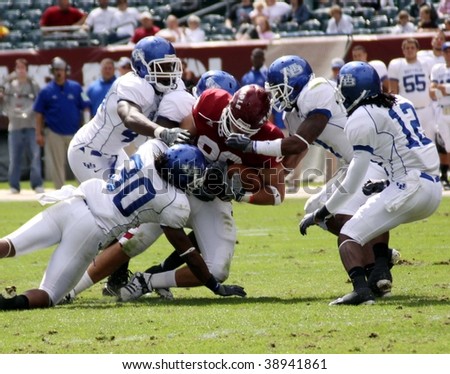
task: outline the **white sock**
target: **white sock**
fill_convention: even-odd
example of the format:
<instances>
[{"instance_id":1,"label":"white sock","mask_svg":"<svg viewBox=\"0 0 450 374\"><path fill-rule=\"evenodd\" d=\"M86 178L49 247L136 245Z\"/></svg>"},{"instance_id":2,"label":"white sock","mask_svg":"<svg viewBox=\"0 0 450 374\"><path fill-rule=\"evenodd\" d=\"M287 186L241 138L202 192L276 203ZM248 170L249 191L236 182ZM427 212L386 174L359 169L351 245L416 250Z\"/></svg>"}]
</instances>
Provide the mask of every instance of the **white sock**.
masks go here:
<instances>
[{"instance_id":1,"label":"white sock","mask_svg":"<svg viewBox=\"0 0 450 374\"><path fill-rule=\"evenodd\" d=\"M87 289L91 287L94 283L88 274L88 272L86 271L78 283L74 288L75 295L77 295Z\"/></svg>"},{"instance_id":2,"label":"white sock","mask_svg":"<svg viewBox=\"0 0 450 374\"><path fill-rule=\"evenodd\" d=\"M151 285L153 289L162 288L166 288L177 287L176 281L175 278L175 270L171 270L173 271L169 271L161 273L153 274L150 280Z\"/></svg>"}]
</instances>

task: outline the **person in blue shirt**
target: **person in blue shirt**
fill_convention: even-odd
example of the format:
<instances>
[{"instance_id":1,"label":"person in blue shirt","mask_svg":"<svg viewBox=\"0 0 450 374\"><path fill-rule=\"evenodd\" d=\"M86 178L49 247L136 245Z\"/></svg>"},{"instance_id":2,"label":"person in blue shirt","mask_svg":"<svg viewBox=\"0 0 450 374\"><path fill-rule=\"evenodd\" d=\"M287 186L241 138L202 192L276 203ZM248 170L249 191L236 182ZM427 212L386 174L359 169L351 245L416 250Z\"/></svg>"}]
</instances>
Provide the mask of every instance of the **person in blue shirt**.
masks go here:
<instances>
[{"instance_id":1,"label":"person in blue shirt","mask_svg":"<svg viewBox=\"0 0 450 374\"><path fill-rule=\"evenodd\" d=\"M91 118L94 116L98 108L102 102L108 91L116 79L115 70L115 64L113 59L109 58L104 58L100 64L100 71L101 77L94 81L88 86L87 91L87 95L90 101L90 110Z\"/></svg>"},{"instance_id":2,"label":"person in blue shirt","mask_svg":"<svg viewBox=\"0 0 450 374\"><path fill-rule=\"evenodd\" d=\"M50 163L51 177L56 189L61 188L65 183L66 179L67 157L67 152L70 141L83 122L83 111L89 109L89 101L87 97L83 92L81 85L77 81L66 79L70 71L70 66L61 57L56 57L51 61L50 70L54 78L39 93L34 104L33 109L36 113L36 141L41 147L45 147L45 162Z\"/></svg>"},{"instance_id":3,"label":"person in blue shirt","mask_svg":"<svg viewBox=\"0 0 450 374\"><path fill-rule=\"evenodd\" d=\"M267 79L267 68L265 65L265 53L263 49L259 48L252 49L251 58L252 68L246 73L244 75L241 80L241 86L252 84L256 84L264 88L265 83Z\"/></svg>"}]
</instances>

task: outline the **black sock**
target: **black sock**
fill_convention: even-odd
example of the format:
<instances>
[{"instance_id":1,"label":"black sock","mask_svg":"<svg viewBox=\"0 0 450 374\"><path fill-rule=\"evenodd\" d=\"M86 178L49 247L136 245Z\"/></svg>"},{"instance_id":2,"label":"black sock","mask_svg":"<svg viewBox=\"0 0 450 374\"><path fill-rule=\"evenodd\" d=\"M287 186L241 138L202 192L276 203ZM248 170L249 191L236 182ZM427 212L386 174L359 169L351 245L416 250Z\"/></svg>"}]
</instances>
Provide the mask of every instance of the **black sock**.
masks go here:
<instances>
[{"instance_id":1,"label":"black sock","mask_svg":"<svg viewBox=\"0 0 450 374\"><path fill-rule=\"evenodd\" d=\"M363 267L357 267L351 268L348 274L352 282L353 286L355 290L363 288L367 288L368 286L366 279L365 271Z\"/></svg>"},{"instance_id":2,"label":"black sock","mask_svg":"<svg viewBox=\"0 0 450 374\"><path fill-rule=\"evenodd\" d=\"M24 295L19 295L13 297L9 299L6 299L1 296L0 297L0 310L20 310L29 309L29 302L28 298Z\"/></svg>"},{"instance_id":3,"label":"black sock","mask_svg":"<svg viewBox=\"0 0 450 374\"><path fill-rule=\"evenodd\" d=\"M449 165L445 164L441 164L440 167L441 177L440 177L442 181L448 182L448 173Z\"/></svg>"},{"instance_id":4,"label":"black sock","mask_svg":"<svg viewBox=\"0 0 450 374\"><path fill-rule=\"evenodd\" d=\"M387 265L390 261L392 254L392 249L391 251L386 243L378 243L374 245L373 246L373 250L375 258L375 263L378 264L383 264Z\"/></svg>"},{"instance_id":5,"label":"black sock","mask_svg":"<svg viewBox=\"0 0 450 374\"><path fill-rule=\"evenodd\" d=\"M375 265L376 264L373 263L366 265L364 269L366 278L368 279L370 276L370 275L372 272Z\"/></svg>"}]
</instances>

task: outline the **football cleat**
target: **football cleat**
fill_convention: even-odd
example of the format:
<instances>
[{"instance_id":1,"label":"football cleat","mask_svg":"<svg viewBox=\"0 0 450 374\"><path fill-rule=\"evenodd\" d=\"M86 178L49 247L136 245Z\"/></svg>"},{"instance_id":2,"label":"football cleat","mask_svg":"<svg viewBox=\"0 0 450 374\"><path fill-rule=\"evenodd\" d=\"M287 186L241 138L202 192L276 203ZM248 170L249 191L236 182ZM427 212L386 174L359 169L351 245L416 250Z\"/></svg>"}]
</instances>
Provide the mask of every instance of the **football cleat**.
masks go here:
<instances>
[{"instance_id":1,"label":"football cleat","mask_svg":"<svg viewBox=\"0 0 450 374\"><path fill-rule=\"evenodd\" d=\"M162 299L167 300L173 300L174 298L173 294L172 293L169 288L157 288L159 289L154 289L155 293Z\"/></svg>"},{"instance_id":2,"label":"football cleat","mask_svg":"<svg viewBox=\"0 0 450 374\"><path fill-rule=\"evenodd\" d=\"M58 305L72 304L76 297L76 296L75 292L76 291L72 290L62 298L57 304Z\"/></svg>"},{"instance_id":3,"label":"football cleat","mask_svg":"<svg viewBox=\"0 0 450 374\"><path fill-rule=\"evenodd\" d=\"M369 277L367 281L370 288L374 294L378 297L390 297L391 295L392 283L393 279L389 267L383 264L376 263L374 268Z\"/></svg>"},{"instance_id":4,"label":"football cleat","mask_svg":"<svg viewBox=\"0 0 450 374\"><path fill-rule=\"evenodd\" d=\"M391 251L391 257L389 265L390 268L396 264L400 261L401 256L400 252L395 249L392 248Z\"/></svg>"},{"instance_id":5,"label":"football cleat","mask_svg":"<svg viewBox=\"0 0 450 374\"><path fill-rule=\"evenodd\" d=\"M112 274L108 277L107 282L104 287L102 291L103 296L111 296L113 297L118 296L119 290L123 287L127 285L131 278L133 274L128 268L128 263L123 265Z\"/></svg>"},{"instance_id":6,"label":"football cleat","mask_svg":"<svg viewBox=\"0 0 450 374\"><path fill-rule=\"evenodd\" d=\"M375 297L370 288L360 288L362 289L355 290L350 293L343 296L329 303L330 306L341 305L370 305L375 304Z\"/></svg>"},{"instance_id":7,"label":"football cleat","mask_svg":"<svg viewBox=\"0 0 450 374\"><path fill-rule=\"evenodd\" d=\"M134 275L126 286L121 288L119 291L119 301L123 301L126 302L136 300L143 295L152 291L152 288L150 282L151 274L138 272L134 274Z\"/></svg>"}]
</instances>

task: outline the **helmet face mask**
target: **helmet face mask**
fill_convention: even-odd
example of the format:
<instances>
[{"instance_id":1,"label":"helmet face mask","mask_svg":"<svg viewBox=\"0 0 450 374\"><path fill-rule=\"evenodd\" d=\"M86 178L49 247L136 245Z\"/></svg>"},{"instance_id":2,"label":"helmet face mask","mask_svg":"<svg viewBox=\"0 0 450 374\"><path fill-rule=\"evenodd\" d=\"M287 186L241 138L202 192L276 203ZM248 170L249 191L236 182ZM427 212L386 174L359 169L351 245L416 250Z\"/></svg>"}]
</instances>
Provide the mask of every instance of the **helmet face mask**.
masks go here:
<instances>
[{"instance_id":1,"label":"helmet face mask","mask_svg":"<svg viewBox=\"0 0 450 374\"><path fill-rule=\"evenodd\" d=\"M381 86L379 77L375 69L370 64L363 62L355 61L345 64L341 69L338 78L338 89L342 98L342 102L348 113L355 109L361 102L367 98L375 96L381 93Z\"/></svg>"},{"instance_id":2,"label":"helmet face mask","mask_svg":"<svg viewBox=\"0 0 450 374\"><path fill-rule=\"evenodd\" d=\"M181 79L182 75L182 64L180 59L176 57L175 50L171 44L163 38L155 37L147 37L138 42L132 52L132 67L136 74L154 86L156 90L162 93L168 92L177 88L177 80Z\"/></svg>"},{"instance_id":3,"label":"helmet face mask","mask_svg":"<svg viewBox=\"0 0 450 374\"><path fill-rule=\"evenodd\" d=\"M197 84L193 89L193 94L196 98L200 96L206 89L215 88L223 89L232 95L239 89L239 84L233 76L228 73L224 71L218 70L211 70L202 74Z\"/></svg>"},{"instance_id":4,"label":"helmet face mask","mask_svg":"<svg viewBox=\"0 0 450 374\"><path fill-rule=\"evenodd\" d=\"M260 129L268 120L272 107L272 103L267 92L262 88L256 85L247 85L238 90L233 96L228 105L223 109L219 125L219 135L223 137L227 137L236 132L246 135L250 137L256 134Z\"/></svg>"},{"instance_id":5,"label":"helmet face mask","mask_svg":"<svg viewBox=\"0 0 450 374\"><path fill-rule=\"evenodd\" d=\"M267 81L265 87L272 97L274 109L279 112L290 111L295 107L298 97L303 89L314 75L308 62L300 57L292 55L293 56L284 56L277 59L271 64L269 68Z\"/></svg>"}]
</instances>

